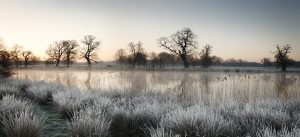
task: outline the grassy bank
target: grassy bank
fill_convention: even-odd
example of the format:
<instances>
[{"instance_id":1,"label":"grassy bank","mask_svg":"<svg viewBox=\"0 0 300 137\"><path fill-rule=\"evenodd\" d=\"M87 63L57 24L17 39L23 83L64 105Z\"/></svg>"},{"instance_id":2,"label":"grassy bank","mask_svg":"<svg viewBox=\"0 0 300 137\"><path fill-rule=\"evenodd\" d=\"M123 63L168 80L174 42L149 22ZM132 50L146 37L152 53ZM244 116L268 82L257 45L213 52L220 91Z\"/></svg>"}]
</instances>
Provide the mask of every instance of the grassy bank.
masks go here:
<instances>
[{"instance_id":1,"label":"grassy bank","mask_svg":"<svg viewBox=\"0 0 300 137\"><path fill-rule=\"evenodd\" d=\"M196 98L188 98L182 99L175 95L152 93L127 92L117 91L111 92L81 91L58 84L42 82L7 79L1 79L0 90L1 103L0 108L2 134L6 136L51 136L57 135L62 136L85 137L172 137L176 136L181 137L207 137L250 136L259 137L288 136L295 137L300 136L300 100L296 99L290 100L270 99L258 100L254 100L250 102L241 102L229 100L221 102L205 102ZM24 135L24 131L29 134Z\"/></svg>"}]
</instances>

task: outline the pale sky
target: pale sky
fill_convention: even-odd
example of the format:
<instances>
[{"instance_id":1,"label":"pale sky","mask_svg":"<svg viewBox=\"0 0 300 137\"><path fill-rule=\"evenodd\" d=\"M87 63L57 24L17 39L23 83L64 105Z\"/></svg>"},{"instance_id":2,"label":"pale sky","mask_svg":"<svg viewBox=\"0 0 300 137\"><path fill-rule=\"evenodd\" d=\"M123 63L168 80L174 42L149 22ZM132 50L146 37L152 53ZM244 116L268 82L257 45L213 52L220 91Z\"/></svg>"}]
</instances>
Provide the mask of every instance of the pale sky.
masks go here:
<instances>
[{"instance_id":1,"label":"pale sky","mask_svg":"<svg viewBox=\"0 0 300 137\"><path fill-rule=\"evenodd\" d=\"M45 56L45 52L48 46L57 40L61 40L74 39L80 41L84 35L95 35L102 43L99 54L101 60L112 60L117 49L123 48L127 49L127 44L132 41L142 41L147 52L153 52L167 51L157 46L156 40L162 36L169 36L179 30L186 27L191 28L198 37L199 47L209 44L213 46L213 54L221 57L224 59L232 58L243 59L250 61L258 61L264 57L273 57L271 52L275 50L275 44L284 44L288 43L292 45L293 49L291 57L296 60L300 60L300 0L0 0L0 35L4 40L7 46L10 47L15 43L20 45L27 49L32 50L36 55Z\"/></svg>"}]
</instances>

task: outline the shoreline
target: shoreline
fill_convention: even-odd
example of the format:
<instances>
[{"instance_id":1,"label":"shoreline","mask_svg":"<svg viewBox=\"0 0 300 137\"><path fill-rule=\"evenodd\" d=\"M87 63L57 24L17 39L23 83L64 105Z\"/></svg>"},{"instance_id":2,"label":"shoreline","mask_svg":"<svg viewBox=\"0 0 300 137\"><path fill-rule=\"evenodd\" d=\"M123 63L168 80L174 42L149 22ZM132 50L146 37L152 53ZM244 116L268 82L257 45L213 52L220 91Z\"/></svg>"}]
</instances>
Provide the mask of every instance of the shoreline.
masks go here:
<instances>
[{"instance_id":1,"label":"shoreline","mask_svg":"<svg viewBox=\"0 0 300 137\"><path fill-rule=\"evenodd\" d=\"M177 72L175 71L192 72L235 72L240 73L238 72L257 73L300 73L300 68L290 68L289 67L287 71L282 71L278 69L270 67L241 67L221 66L214 66L207 68L197 67L199 66L187 68L179 67L175 67L157 68L153 68L141 67L137 68L129 67L123 67L113 66L109 67L105 66L94 66L90 67L86 66L78 66L64 67L66 66L58 67L47 67L35 66L31 66L26 68L25 67L21 67L17 68L15 67L11 68L12 71L23 70L41 70L58 71L63 70L61 71L68 70L81 70L86 71L84 70L101 71L158 71L165 72L163 71Z\"/></svg>"}]
</instances>

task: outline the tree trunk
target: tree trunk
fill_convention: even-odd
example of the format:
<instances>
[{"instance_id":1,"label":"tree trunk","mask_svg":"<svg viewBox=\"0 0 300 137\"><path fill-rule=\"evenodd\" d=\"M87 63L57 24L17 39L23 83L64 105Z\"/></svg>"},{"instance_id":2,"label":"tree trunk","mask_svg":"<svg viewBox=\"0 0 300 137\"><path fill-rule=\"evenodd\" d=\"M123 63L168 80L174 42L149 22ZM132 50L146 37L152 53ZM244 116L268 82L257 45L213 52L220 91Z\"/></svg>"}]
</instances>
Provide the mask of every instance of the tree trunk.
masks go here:
<instances>
[{"instance_id":1,"label":"tree trunk","mask_svg":"<svg viewBox=\"0 0 300 137\"><path fill-rule=\"evenodd\" d=\"M281 69L282 67L282 71L286 71L286 63L283 63Z\"/></svg>"},{"instance_id":2,"label":"tree trunk","mask_svg":"<svg viewBox=\"0 0 300 137\"><path fill-rule=\"evenodd\" d=\"M28 61L26 59L24 63L25 67L26 69L27 67Z\"/></svg>"},{"instance_id":3,"label":"tree trunk","mask_svg":"<svg viewBox=\"0 0 300 137\"><path fill-rule=\"evenodd\" d=\"M189 68L189 64L187 60L185 60L183 61L184 65L185 68Z\"/></svg>"},{"instance_id":4,"label":"tree trunk","mask_svg":"<svg viewBox=\"0 0 300 137\"><path fill-rule=\"evenodd\" d=\"M88 58L86 58L87 62L89 67L91 67L91 60Z\"/></svg>"},{"instance_id":5,"label":"tree trunk","mask_svg":"<svg viewBox=\"0 0 300 137\"><path fill-rule=\"evenodd\" d=\"M61 61L57 60L56 63L56 67L60 66L59 65L59 62Z\"/></svg>"},{"instance_id":6,"label":"tree trunk","mask_svg":"<svg viewBox=\"0 0 300 137\"><path fill-rule=\"evenodd\" d=\"M67 67L69 67L70 63L70 53L68 53L67 56Z\"/></svg>"}]
</instances>

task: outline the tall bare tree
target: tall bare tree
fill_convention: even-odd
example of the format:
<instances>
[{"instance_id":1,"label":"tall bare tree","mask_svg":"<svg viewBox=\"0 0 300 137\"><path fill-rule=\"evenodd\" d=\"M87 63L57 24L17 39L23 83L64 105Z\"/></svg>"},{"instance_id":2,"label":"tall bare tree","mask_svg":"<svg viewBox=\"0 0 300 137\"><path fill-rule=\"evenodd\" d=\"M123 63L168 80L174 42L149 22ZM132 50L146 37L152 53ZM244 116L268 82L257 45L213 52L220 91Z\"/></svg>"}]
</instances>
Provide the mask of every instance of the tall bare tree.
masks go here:
<instances>
[{"instance_id":1,"label":"tall bare tree","mask_svg":"<svg viewBox=\"0 0 300 137\"><path fill-rule=\"evenodd\" d=\"M206 68L210 65L212 64L212 58L211 54L212 50L212 46L208 45L206 45L206 47L205 45L201 51L200 56L200 64L205 68Z\"/></svg>"},{"instance_id":2,"label":"tall bare tree","mask_svg":"<svg viewBox=\"0 0 300 137\"><path fill-rule=\"evenodd\" d=\"M26 68L27 67L30 60L32 59L33 55L31 51L23 51L22 54L24 60L24 64Z\"/></svg>"},{"instance_id":3,"label":"tall bare tree","mask_svg":"<svg viewBox=\"0 0 300 137\"><path fill-rule=\"evenodd\" d=\"M1 67L6 68L10 65L10 57L11 59L9 52L6 50L5 45L5 44L2 38L0 38L0 63Z\"/></svg>"},{"instance_id":4,"label":"tall bare tree","mask_svg":"<svg viewBox=\"0 0 300 137\"><path fill-rule=\"evenodd\" d=\"M76 53L77 53L76 48L80 46L79 45L76 40L63 40L62 43L64 47L65 53L64 57L63 58L64 62L65 61L67 65L68 68L69 66L73 61L75 59Z\"/></svg>"},{"instance_id":5,"label":"tall bare tree","mask_svg":"<svg viewBox=\"0 0 300 137\"><path fill-rule=\"evenodd\" d=\"M15 44L12 48L10 52L12 60L13 60L17 68L18 66L19 68L20 62L20 60L23 49L23 47L18 45L19 44Z\"/></svg>"},{"instance_id":6,"label":"tall bare tree","mask_svg":"<svg viewBox=\"0 0 300 137\"><path fill-rule=\"evenodd\" d=\"M188 57L189 57L191 53L193 53L194 50L197 49L197 45L198 45L195 39L197 37L190 28L185 28L181 30L170 36L170 38L164 37L162 37L158 39L158 43L160 47L163 47L171 52L172 52L179 56L184 64L184 67L187 68L189 67Z\"/></svg>"},{"instance_id":7,"label":"tall bare tree","mask_svg":"<svg viewBox=\"0 0 300 137\"><path fill-rule=\"evenodd\" d=\"M5 50L1 51L0 52L0 63L3 68L8 68L10 64L10 61L11 55L9 54L10 53Z\"/></svg>"},{"instance_id":8,"label":"tall bare tree","mask_svg":"<svg viewBox=\"0 0 300 137\"><path fill-rule=\"evenodd\" d=\"M56 67L58 67L61 61L61 59L64 53L65 53L65 49L62 41L58 42L60 41L56 41L53 45L50 45L47 51L47 53L49 57L50 58L47 60L51 61L55 61Z\"/></svg>"},{"instance_id":9,"label":"tall bare tree","mask_svg":"<svg viewBox=\"0 0 300 137\"><path fill-rule=\"evenodd\" d=\"M83 56L86 60L88 64L89 68L91 66L91 62L96 60L98 56L96 52L99 47L100 45L101 47L101 43L100 41L96 41L96 37L92 35L86 35L82 41L82 43L86 46L84 50L84 52L82 52Z\"/></svg>"},{"instance_id":10,"label":"tall bare tree","mask_svg":"<svg viewBox=\"0 0 300 137\"><path fill-rule=\"evenodd\" d=\"M127 57L125 49L121 49L117 50L117 51L115 55L115 57L116 61L122 65L125 64L125 63L127 59Z\"/></svg>"},{"instance_id":11,"label":"tall bare tree","mask_svg":"<svg viewBox=\"0 0 300 137\"><path fill-rule=\"evenodd\" d=\"M128 46L129 46L129 50L131 54L130 55L129 60L133 66L138 65L145 65L146 63L147 58L146 58L147 56L144 51L143 46L142 48L143 43L140 41L139 41L135 44L132 42L130 42Z\"/></svg>"},{"instance_id":12,"label":"tall bare tree","mask_svg":"<svg viewBox=\"0 0 300 137\"><path fill-rule=\"evenodd\" d=\"M276 63L279 68L280 66L282 71L286 71L287 65L291 60L288 55L291 51L292 50L291 45L287 44L286 45L280 46L281 45L276 45L276 51L274 52L275 56L274 55L276 62Z\"/></svg>"}]
</instances>

